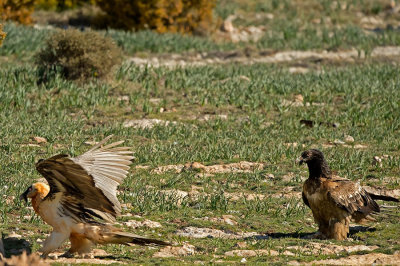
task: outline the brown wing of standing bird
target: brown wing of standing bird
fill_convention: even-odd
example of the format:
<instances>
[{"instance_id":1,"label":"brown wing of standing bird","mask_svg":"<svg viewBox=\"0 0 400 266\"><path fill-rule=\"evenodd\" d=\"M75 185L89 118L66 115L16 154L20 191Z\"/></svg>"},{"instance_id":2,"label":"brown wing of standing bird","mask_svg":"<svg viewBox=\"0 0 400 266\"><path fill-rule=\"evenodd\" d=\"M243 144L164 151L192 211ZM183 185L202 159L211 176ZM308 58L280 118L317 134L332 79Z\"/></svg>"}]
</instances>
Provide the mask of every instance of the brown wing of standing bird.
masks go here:
<instances>
[{"instance_id":1,"label":"brown wing of standing bird","mask_svg":"<svg viewBox=\"0 0 400 266\"><path fill-rule=\"evenodd\" d=\"M374 200L379 199L398 202L399 200L392 197L373 194L368 193L359 183L346 179L332 176L330 169L321 151L315 149L311 149L302 153L299 159L300 164L307 163L309 170L309 178L304 182L302 197L304 202L312 211L314 219L319 227L317 235L323 238L332 238L340 240L347 238L349 231L349 224L352 219L359 224L372 219L371 215L380 211L379 205Z\"/></svg>"}]
</instances>

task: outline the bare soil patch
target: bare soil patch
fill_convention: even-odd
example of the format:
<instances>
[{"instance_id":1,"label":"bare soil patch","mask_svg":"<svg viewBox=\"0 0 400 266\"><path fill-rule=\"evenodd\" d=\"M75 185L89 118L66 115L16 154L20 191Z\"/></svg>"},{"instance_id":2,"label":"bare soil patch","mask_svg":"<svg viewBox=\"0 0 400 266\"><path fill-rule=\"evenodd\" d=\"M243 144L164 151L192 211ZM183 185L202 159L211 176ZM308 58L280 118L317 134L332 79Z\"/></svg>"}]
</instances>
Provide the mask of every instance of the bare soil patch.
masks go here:
<instances>
[{"instance_id":1,"label":"bare soil patch","mask_svg":"<svg viewBox=\"0 0 400 266\"><path fill-rule=\"evenodd\" d=\"M195 246L194 246L190 244L186 243L179 247L168 246L163 248L159 251L154 254L153 257L159 258L174 257L185 256L194 255L195 253Z\"/></svg>"},{"instance_id":2,"label":"bare soil patch","mask_svg":"<svg viewBox=\"0 0 400 266\"><path fill-rule=\"evenodd\" d=\"M309 265L400 265L400 253L396 252L395 254L391 255L379 253L373 253L362 255L352 255L344 258L336 259L331 259L316 261L311 262Z\"/></svg>"},{"instance_id":3,"label":"bare soil patch","mask_svg":"<svg viewBox=\"0 0 400 266\"><path fill-rule=\"evenodd\" d=\"M186 227L177 231L176 234L182 236L193 238L214 238L235 239L241 239L255 236L260 235L256 232L239 232L223 231L218 229L206 228L201 228L195 227L189 226L191 227Z\"/></svg>"},{"instance_id":4,"label":"bare soil patch","mask_svg":"<svg viewBox=\"0 0 400 266\"><path fill-rule=\"evenodd\" d=\"M348 62L350 63L368 58L380 59L381 58L392 58L400 56L400 46L383 46L374 48L368 57L361 51L354 49L343 51L284 51L280 52L270 51L253 52L250 56L237 51L227 52L215 52L191 54L167 54L162 56L156 55L145 58L137 57L131 57L128 61L136 65L143 66L149 65L155 67L159 67L164 66L169 67L202 66L212 64L241 63L243 64L266 63L285 63L289 62L313 60L335 62ZM298 69L292 69L289 73L298 74L307 73L307 68Z\"/></svg>"},{"instance_id":5,"label":"bare soil patch","mask_svg":"<svg viewBox=\"0 0 400 266\"><path fill-rule=\"evenodd\" d=\"M266 165L265 163L242 161L238 163L221 164L206 166L198 162L188 163L184 165L182 164L174 165L170 165L160 166L150 171L155 174L161 174L169 171L177 173L183 172L181 171L186 170L191 170L195 169L208 174L231 173L251 173L257 170L262 170Z\"/></svg>"}]
</instances>

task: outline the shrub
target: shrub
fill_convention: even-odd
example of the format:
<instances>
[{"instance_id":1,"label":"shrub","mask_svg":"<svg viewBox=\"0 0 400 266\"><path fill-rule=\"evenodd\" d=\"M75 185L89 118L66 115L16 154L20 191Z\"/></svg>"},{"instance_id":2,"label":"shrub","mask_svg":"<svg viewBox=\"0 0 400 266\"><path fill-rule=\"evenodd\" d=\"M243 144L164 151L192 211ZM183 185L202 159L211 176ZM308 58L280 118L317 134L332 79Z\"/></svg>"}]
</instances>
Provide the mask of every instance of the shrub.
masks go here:
<instances>
[{"instance_id":1,"label":"shrub","mask_svg":"<svg viewBox=\"0 0 400 266\"><path fill-rule=\"evenodd\" d=\"M62 10L79 7L86 3L90 4L94 4L96 0L36 0L36 4L38 8L40 8L48 10Z\"/></svg>"},{"instance_id":2,"label":"shrub","mask_svg":"<svg viewBox=\"0 0 400 266\"><path fill-rule=\"evenodd\" d=\"M3 27L2 29L2 24L0 24L0 45L1 47L2 43L6 36L6 33L2 31Z\"/></svg>"},{"instance_id":3,"label":"shrub","mask_svg":"<svg viewBox=\"0 0 400 266\"><path fill-rule=\"evenodd\" d=\"M133 0L129 1L123 0L97 0L97 3L100 7L107 15L105 19L105 25L113 27L131 30L150 29L155 30L161 33L168 32L190 33L193 32L203 32L210 28L212 20L212 11L215 5L216 0Z\"/></svg>"},{"instance_id":4,"label":"shrub","mask_svg":"<svg viewBox=\"0 0 400 266\"><path fill-rule=\"evenodd\" d=\"M60 72L65 78L73 80L91 78L101 78L106 76L111 70L114 65L120 64L121 60L121 51L111 39L92 31L82 32L72 29L60 30L54 33L46 42L45 46L36 56L36 63L40 69L39 73L44 80L50 75Z\"/></svg>"},{"instance_id":5,"label":"shrub","mask_svg":"<svg viewBox=\"0 0 400 266\"><path fill-rule=\"evenodd\" d=\"M0 19L3 20L13 20L23 24L28 24L32 23L32 20L31 15L34 9L35 0L0 0Z\"/></svg>"}]
</instances>

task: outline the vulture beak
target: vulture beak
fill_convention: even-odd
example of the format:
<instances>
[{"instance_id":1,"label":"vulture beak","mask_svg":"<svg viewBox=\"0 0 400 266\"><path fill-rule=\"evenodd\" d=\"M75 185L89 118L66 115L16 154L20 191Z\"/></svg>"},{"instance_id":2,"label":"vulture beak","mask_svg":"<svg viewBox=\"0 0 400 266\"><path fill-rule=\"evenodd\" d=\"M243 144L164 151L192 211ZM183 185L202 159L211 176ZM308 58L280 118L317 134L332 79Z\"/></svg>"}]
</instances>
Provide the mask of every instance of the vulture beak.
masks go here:
<instances>
[{"instance_id":1,"label":"vulture beak","mask_svg":"<svg viewBox=\"0 0 400 266\"><path fill-rule=\"evenodd\" d=\"M27 195L29 192L29 188L22 194L21 194L19 198L21 199L19 200L25 200L26 203L28 201L27 196Z\"/></svg>"},{"instance_id":2,"label":"vulture beak","mask_svg":"<svg viewBox=\"0 0 400 266\"><path fill-rule=\"evenodd\" d=\"M296 159L296 163L300 165L301 165L305 162L304 161L302 157L300 157Z\"/></svg>"}]
</instances>

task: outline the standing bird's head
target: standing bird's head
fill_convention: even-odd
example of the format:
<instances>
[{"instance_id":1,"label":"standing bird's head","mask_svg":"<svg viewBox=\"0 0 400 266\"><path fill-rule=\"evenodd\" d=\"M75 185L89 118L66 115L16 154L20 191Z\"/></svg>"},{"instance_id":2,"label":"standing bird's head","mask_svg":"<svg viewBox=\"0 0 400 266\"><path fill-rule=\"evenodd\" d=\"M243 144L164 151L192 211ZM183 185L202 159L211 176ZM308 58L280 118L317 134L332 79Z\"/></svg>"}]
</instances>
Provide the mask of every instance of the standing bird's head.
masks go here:
<instances>
[{"instance_id":1,"label":"standing bird's head","mask_svg":"<svg viewBox=\"0 0 400 266\"><path fill-rule=\"evenodd\" d=\"M324 160L324 156L322 152L316 149L309 149L311 150L304 151L298 159L299 160L297 160L300 165L304 163L308 164L319 163L323 162Z\"/></svg>"},{"instance_id":2,"label":"standing bird's head","mask_svg":"<svg viewBox=\"0 0 400 266\"><path fill-rule=\"evenodd\" d=\"M301 155L297 160L297 161L300 165L304 163L308 165L310 176L311 178L316 177L330 177L331 174L330 169L327 163L324 158L324 156L322 152L316 149L309 149L311 150L304 151Z\"/></svg>"},{"instance_id":3,"label":"standing bird's head","mask_svg":"<svg viewBox=\"0 0 400 266\"><path fill-rule=\"evenodd\" d=\"M20 195L20 199L22 200L22 199L26 201L27 203L28 198L34 198L38 196L39 196L42 198L43 198L49 193L50 189L48 185L44 183L40 182L32 184L29 188L28 186L27 190L24 193Z\"/></svg>"}]
</instances>

